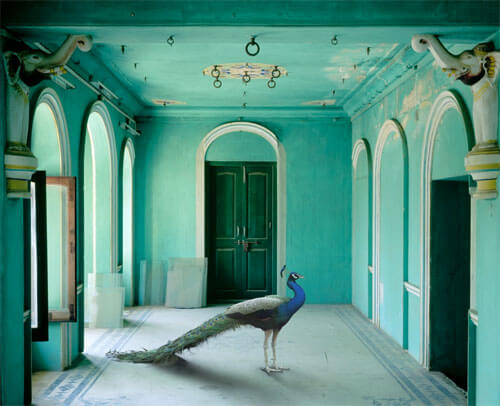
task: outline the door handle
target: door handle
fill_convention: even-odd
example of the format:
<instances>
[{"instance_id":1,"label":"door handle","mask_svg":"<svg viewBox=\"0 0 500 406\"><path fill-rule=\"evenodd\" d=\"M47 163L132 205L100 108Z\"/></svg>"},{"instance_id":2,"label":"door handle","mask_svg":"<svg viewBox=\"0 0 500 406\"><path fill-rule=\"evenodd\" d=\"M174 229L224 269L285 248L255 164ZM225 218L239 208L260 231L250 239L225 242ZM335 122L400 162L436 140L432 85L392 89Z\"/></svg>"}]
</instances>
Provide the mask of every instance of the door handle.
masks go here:
<instances>
[{"instance_id":1,"label":"door handle","mask_svg":"<svg viewBox=\"0 0 500 406\"><path fill-rule=\"evenodd\" d=\"M243 241L243 244L244 252L249 252L249 248L250 244L260 244L260 242L258 241L250 241L246 240L248 241Z\"/></svg>"}]
</instances>

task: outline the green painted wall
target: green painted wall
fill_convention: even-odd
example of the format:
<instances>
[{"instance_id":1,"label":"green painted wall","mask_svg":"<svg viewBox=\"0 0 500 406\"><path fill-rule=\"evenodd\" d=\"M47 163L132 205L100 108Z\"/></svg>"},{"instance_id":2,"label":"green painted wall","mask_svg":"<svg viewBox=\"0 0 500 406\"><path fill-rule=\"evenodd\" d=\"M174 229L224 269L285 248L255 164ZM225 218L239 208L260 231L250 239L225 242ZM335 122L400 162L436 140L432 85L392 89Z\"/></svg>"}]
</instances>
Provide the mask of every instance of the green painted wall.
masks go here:
<instances>
[{"instance_id":1,"label":"green painted wall","mask_svg":"<svg viewBox=\"0 0 500 406\"><path fill-rule=\"evenodd\" d=\"M420 287L421 255L420 226L421 170L422 151L425 128L432 104L438 95L445 90L454 89L465 102L470 115L472 111L472 96L469 88L443 74L439 69L427 63L418 68L415 73L371 107L353 119L352 144L362 137L368 138L371 148L375 149L378 133L383 123L388 119L395 118L402 124L408 141L409 161L409 213L408 236L409 241L408 264L409 282ZM497 291L500 281L498 266L500 262L500 198L492 201L477 201L477 232L471 236L477 245L477 257L475 265L477 272L477 308L479 316L479 325L477 329L477 388L476 397L478 405L500 404L500 321L500 297ZM464 126L458 119L458 114L451 111L446 113L438 131L432 175L433 179L460 178L464 177L463 159L467 149ZM409 299L409 314L408 339L409 353L418 359L420 342L420 299L410 294ZM397 323L392 322L384 328L396 338L399 336L401 328ZM400 157L383 156L382 165L396 166ZM401 190L387 190L382 198L382 206L385 199L391 201ZM385 309L392 320L398 320L398 309L389 310ZM500 48L500 34L496 34L495 40L496 48ZM395 272L390 278L395 281L400 279L399 274ZM355 208L360 202L352 202ZM353 264L359 259L353 257ZM359 237L354 236L354 242Z\"/></svg>"},{"instance_id":2,"label":"green painted wall","mask_svg":"<svg viewBox=\"0 0 500 406\"><path fill-rule=\"evenodd\" d=\"M275 133L282 143L286 153L287 191L287 264L289 269L303 273L306 277L303 284L306 290L308 303L349 303L351 299L350 253L351 215L350 199L345 199L351 192L350 143L350 126L348 122L334 122L330 119L262 118L244 117L245 121L253 121L265 126ZM141 259L164 261L171 257L195 256L195 163L196 151L200 142L207 133L217 126L235 118L222 116L214 118L179 118L157 119L141 125L144 135L136 140L136 223L135 227L136 269ZM232 136L228 134L230 141L225 148L225 152L237 150L238 159L251 158L255 153L250 149L246 155L233 144ZM222 157L222 152L215 151L213 156Z\"/></svg>"}]
</instances>

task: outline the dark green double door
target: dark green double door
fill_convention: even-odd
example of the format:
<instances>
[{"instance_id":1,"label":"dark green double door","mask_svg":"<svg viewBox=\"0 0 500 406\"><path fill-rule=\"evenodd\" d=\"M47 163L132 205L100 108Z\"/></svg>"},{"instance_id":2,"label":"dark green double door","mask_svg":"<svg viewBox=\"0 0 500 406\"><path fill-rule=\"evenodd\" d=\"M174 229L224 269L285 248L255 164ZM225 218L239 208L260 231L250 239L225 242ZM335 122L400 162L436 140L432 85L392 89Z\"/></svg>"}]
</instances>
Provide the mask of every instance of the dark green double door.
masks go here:
<instances>
[{"instance_id":1,"label":"dark green double door","mask_svg":"<svg viewBox=\"0 0 500 406\"><path fill-rule=\"evenodd\" d=\"M217 163L209 162L207 166L206 233L207 239L206 243L208 260L208 297L210 302L231 301L259 297L274 292L272 275L275 264L275 170L275 163Z\"/></svg>"}]
</instances>

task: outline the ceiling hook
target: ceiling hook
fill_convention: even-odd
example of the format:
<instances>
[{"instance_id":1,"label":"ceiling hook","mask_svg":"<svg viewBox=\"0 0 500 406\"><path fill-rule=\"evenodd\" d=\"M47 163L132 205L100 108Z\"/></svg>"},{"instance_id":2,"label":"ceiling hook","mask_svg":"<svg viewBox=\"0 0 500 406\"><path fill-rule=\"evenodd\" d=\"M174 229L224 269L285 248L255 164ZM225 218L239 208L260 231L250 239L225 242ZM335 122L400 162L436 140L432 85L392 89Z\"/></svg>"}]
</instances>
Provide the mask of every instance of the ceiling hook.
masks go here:
<instances>
[{"instance_id":1,"label":"ceiling hook","mask_svg":"<svg viewBox=\"0 0 500 406\"><path fill-rule=\"evenodd\" d=\"M334 96L336 92L335 90L332 90L332 96Z\"/></svg>"},{"instance_id":2,"label":"ceiling hook","mask_svg":"<svg viewBox=\"0 0 500 406\"><path fill-rule=\"evenodd\" d=\"M124 54L125 54L125 45L121 45L121 53Z\"/></svg>"},{"instance_id":3,"label":"ceiling hook","mask_svg":"<svg viewBox=\"0 0 500 406\"><path fill-rule=\"evenodd\" d=\"M247 71L245 71L243 76L242 77L242 81L246 84L250 82L251 78Z\"/></svg>"},{"instance_id":4,"label":"ceiling hook","mask_svg":"<svg viewBox=\"0 0 500 406\"><path fill-rule=\"evenodd\" d=\"M174 39L173 35L170 35L167 40L166 42L171 46L173 46L174 42L175 42Z\"/></svg>"},{"instance_id":5,"label":"ceiling hook","mask_svg":"<svg viewBox=\"0 0 500 406\"><path fill-rule=\"evenodd\" d=\"M254 36L252 36L250 42L247 43L245 47L245 49L246 53L250 56L256 56L260 51L260 47L256 41ZM252 47L250 46L255 47L255 51L251 52L249 48Z\"/></svg>"},{"instance_id":6,"label":"ceiling hook","mask_svg":"<svg viewBox=\"0 0 500 406\"><path fill-rule=\"evenodd\" d=\"M366 53L368 57L370 55L371 47L367 47L366 49Z\"/></svg>"},{"instance_id":7,"label":"ceiling hook","mask_svg":"<svg viewBox=\"0 0 500 406\"><path fill-rule=\"evenodd\" d=\"M272 78L275 79L279 78L281 76L281 72L278 68L278 66L275 66L271 73Z\"/></svg>"},{"instance_id":8,"label":"ceiling hook","mask_svg":"<svg viewBox=\"0 0 500 406\"><path fill-rule=\"evenodd\" d=\"M338 40L337 35L334 35L331 40L331 44L335 46L338 45Z\"/></svg>"}]
</instances>

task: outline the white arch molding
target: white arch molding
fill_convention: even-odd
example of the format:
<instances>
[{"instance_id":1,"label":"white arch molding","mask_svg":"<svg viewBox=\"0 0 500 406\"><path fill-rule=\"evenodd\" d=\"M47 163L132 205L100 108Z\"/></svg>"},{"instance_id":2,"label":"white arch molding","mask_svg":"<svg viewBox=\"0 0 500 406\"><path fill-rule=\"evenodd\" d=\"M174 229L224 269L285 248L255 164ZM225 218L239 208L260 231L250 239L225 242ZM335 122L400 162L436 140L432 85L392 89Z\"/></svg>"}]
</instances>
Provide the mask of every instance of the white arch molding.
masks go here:
<instances>
[{"instance_id":1,"label":"white arch molding","mask_svg":"<svg viewBox=\"0 0 500 406\"><path fill-rule=\"evenodd\" d=\"M240 122L232 122L221 125L215 128L207 134L199 144L196 155L196 255L199 257L205 257L205 158L209 147L215 140L227 134L235 132L246 132L255 134L263 138L271 145L275 152L277 164L277 254L276 285L278 294L284 294L286 290L285 281L279 277L279 273L280 267L286 264L286 156L285 151L275 134L265 127L255 123L242 121Z\"/></svg>"},{"instance_id":2,"label":"white arch molding","mask_svg":"<svg viewBox=\"0 0 500 406\"><path fill-rule=\"evenodd\" d=\"M375 325L380 326L380 233L380 177L381 161L384 147L389 135L396 133L402 142L403 164L406 169L407 163L407 143L403 128L395 119L386 120L379 132L376 145L373 166L373 191L374 195L373 202L373 226L372 230L373 256L372 262L373 266L373 278L372 307L373 321ZM407 216L406 197L404 196L405 201L404 203ZM407 179L404 179L406 189Z\"/></svg>"},{"instance_id":3,"label":"white arch molding","mask_svg":"<svg viewBox=\"0 0 500 406\"><path fill-rule=\"evenodd\" d=\"M85 133L88 134L88 118L94 113L99 114L103 121L105 126L110 159L110 169L111 201L109 202L111 215L111 249L110 272L117 272L117 237L118 233L117 214L118 209L117 204L117 185L118 181L117 176L117 155L114 131L113 126L109 112L105 104L101 101L96 101L91 107L88 113L85 123ZM93 221L95 224L95 209L94 212L94 217ZM93 166L95 169L95 164ZM95 272L95 267L93 267Z\"/></svg>"},{"instance_id":4,"label":"white arch molding","mask_svg":"<svg viewBox=\"0 0 500 406\"><path fill-rule=\"evenodd\" d=\"M40 94L37 100L35 109L34 110L36 113L36 107L45 102L49 107L54 115L56 122L56 126L58 130L58 137L57 137L59 146L60 166L60 176L71 176L71 158L69 138L68 129L62 104L56 91L51 88L45 88Z\"/></svg>"},{"instance_id":5,"label":"white arch molding","mask_svg":"<svg viewBox=\"0 0 500 406\"><path fill-rule=\"evenodd\" d=\"M456 110L462 118L466 130L468 149L470 150L474 144L474 139L471 122L465 106L459 95L451 91L447 90L439 94L432 106L426 126L422 153L421 174L421 254L420 307L420 361L424 367L429 368L429 353L430 349L429 344L429 324L430 286L429 282L430 274L430 229L432 166L435 142L438 135L438 130L445 113L450 110Z\"/></svg>"},{"instance_id":6,"label":"white arch molding","mask_svg":"<svg viewBox=\"0 0 500 406\"><path fill-rule=\"evenodd\" d=\"M354 171L357 169L357 165L359 156L361 152L366 151L368 155L369 153L369 148L368 141L364 138L362 138L357 140L353 147L352 156L352 163ZM370 160L370 157L367 158Z\"/></svg>"}]
</instances>

